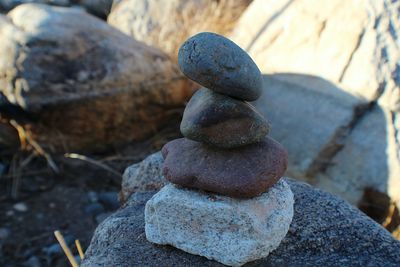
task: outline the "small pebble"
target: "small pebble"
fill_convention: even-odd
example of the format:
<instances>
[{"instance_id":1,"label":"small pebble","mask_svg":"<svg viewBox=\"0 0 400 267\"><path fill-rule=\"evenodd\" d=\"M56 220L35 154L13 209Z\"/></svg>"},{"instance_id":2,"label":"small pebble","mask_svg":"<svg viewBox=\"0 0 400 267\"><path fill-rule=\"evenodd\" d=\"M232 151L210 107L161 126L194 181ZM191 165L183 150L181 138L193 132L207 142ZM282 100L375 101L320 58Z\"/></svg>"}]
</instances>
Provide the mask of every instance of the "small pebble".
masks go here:
<instances>
[{"instance_id":1,"label":"small pebble","mask_svg":"<svg viewBox=\"0 0 400 267\"><path fill-rule=\"evenodd\" d=\"M89 191L87 195L88 197L88 201L92 203L98 202L98 197L96 192L92 191L90 191L90 193Z\"/></svg>"},{"instance_id":2,"label":"small pebble","mask_svg":"<svg viewBox=\"0 0 400 267\"><path fill-rule=\"evenodd\" d=\"M10 236L11 232L8 228L0 228L0 240L4 240L8 238Z\"/></svg>"},{"instance_id":3,"label":"small pebble","mask_svg":"<svg viewBox=\"0 0 400 267\"><path fill-rule=\"evenodd\" d=\"M105 211L103 205L102 205L99 203L92 203L88 205L84 208L85 213L89 214L93 216L95 216L104 212Z\"/></svg>"},{"instance_id":4,"label":"small pebble","mask_svg":"<svg viewBox=\"0 0 400 267\"><path fill-rule=\"evenodd\" d=\"M31 256L28 260L24 262L24 266L27 267L40 267L42 266L40 260L35 256Z\"/></svg>"},{"instance_id":5,"label":"small pebble","mask_svg":"<svg viewBox=\"0 0 400 267\"><path fill-rule=\"evenodd\" d=\"M48 256L50 257L63 254L63 251L61 247L58 242L57 243L53 243L53 244L43 249ZM74 236L70 235L65 235L64 238L68 246L72 245L75 239Z\"/></svg>"},{"instance_id":6,"label":"small pebble","mask_svg":"<svg viewBox=\"0 0 400 267\"><path fill-rule=\"evenodd\" d=\"M13 216L15 215L13 214L15 214L13 210L10 210L6 212L6 216L10 217Z\"/></svg>"},{"instance_id":7,"label":"small pebble","mask_svg":"<svg viewBox=\"0 0 400 267\"><path fill-rule=\"evenodd\" d=\"M18 203L17 203L13 205L14 210L15 210L19 212L24 212L28 211L28 208L26 204L22 202Z\"/></svg>"},{"instance_id":8,"label":"small pebble","mask_svg":"<svg viewBox=\"0 0 400 267\"><path fill-rule=\"evenodd\" d=\"M103 204L106 208L113 210L115 210L119 208L120 204L118 198L118 193L116 192L102 192L97 194L98 198L98 201Z\"/></svg>"},{"instance_id":9,"label":"small pebble","mask_svg":"<svg viewBox=\"0 0 400 267\"><path fill-rule=\"evenodd\" d=\"M112 214L112 212L105 212L107 213L102 213L96 216L95 221L96 219L97 224L99 224Z\"/></svg>"},{"instance_id":10,"label":"small pebble","mask_svg":"<svg viewBox=\"0 0 400 267\"><path fill-rule=\"evenodd\" d=\"M6 171L6 165L1 163L0 164L0 175L4 174Z\"/></svg>"}]
</instances>

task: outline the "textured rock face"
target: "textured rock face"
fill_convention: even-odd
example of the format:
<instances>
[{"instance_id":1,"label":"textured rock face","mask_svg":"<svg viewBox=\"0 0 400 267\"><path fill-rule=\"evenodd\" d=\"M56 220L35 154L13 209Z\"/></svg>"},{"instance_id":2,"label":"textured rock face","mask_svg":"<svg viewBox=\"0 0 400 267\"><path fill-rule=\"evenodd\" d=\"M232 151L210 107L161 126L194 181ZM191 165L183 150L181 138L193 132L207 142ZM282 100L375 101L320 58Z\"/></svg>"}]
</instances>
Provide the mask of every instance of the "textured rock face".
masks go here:
<instances>
[{"instance_id":1,"label":"textured rock face","mask_svg":"<svg viewBox=\"0 0 400 267\"><path fill-rule=\"evenodd\" d=\"M192 37L183 43L179 51L178 60L180 68L185 75L192 80L216 92L244 100L252 101L257 99L261 95L262 89L262 79L260 71L249 55L233 42L226 38L217 34L208 32L203 32Z\"/></svg>"},{"instance_id":2,"label":"textured rock face","mask_svg":"<svg viewBox=\"0 0 400 267\"><path fill-rule=\"evenodd\" d=\"M26 3L32 3L32 2L40 4L46 4L60 6L70 6L72 3L72 1L68 0L0 0L0 11L4 11L6 12L10 10L19 5Z\"/></svg>"},{"instance_id":3,"label":"textured rock face","mask_svg":"<svg viewBox=\"0 0 400 267\"><path fill-rule=\"evenodd\" d=\"M346 133L347 129L351 124L359 111L367 106L366 102L356 98L342 91L337 87L323 79L306 75L280 74L264 75L264 91L260 99L254 102L255 106L262 115L267 116L271 125L270 135L279 142L288 150L289 162L288 175L297 178L304 179L311 183L315 172L323 168L324 164L330 161L330 157L342 146L341 139Z\"/></svg>"},{"instance_id":4,"label":"textured rock face","mask_svg":"<svg viewBox=\"0 0 400 267\"><path fill-rule=\"evenodd\" d=\"M221 1L199 0L124 0L115 6L108 18L108 23L134 38L147 44L159 48L165 52L175 61L177 60L178 50L182 43L191 36L199 32L208 31L223 34L230 32L239 17L247 6L250 4L251 0L225 0Z\"/></svg>"},{"instance_id":5,"label":"textured rock face","mask_svg":"<svg viewBox=\"0 0 400 267\"><path fill-rule=\"evenodd\" d=\"M246 102L231 98L214 92L206 88L202 88L195 93L190 100L185 109L180 127L182 134L189 139L208 144L216 147L229 148L247 145L261 141L267 134L269 130L269 125L262 115L257 112L253 106Z\"/></svg>"},{"instance_id":6,"label":"textured rock face","mask_svg":"<svg viewBox=\"0 0 400 267\"><path fill-rule=\"evenodd\" d=\"M123 175L120 195L122 202L125 202L128 198L133 192L141 192L159 189L169 182L162 176L162 165L164 161L160 151L156 153L152 154L139 163L130 166L125 170Z\"/></svg>"},{"instance_id":7,"label":"textured rock face","mask_svg":"<svg viewBox=\"0 0 400 267\"><path fill-rule=\"evenodd\" d=\"M235 42L248 51L263 73L278 72L285 72L317 75L335 84L350 93L372 100L379 98L379 102L390 109L400 111L400 96L399 89L400 85L399 72L400 50L399 46L400 12L400 5L399 1L379 0L374 1L346 0L323 1L313 0L274 1L255 0L244 13L240 19L231 38Z\"/></svg>"},{"instance_id":8,"label":"textured rock face","mask_svg":"<svg viewBox=\"0 0 400 267\"><path fill-rule=\"evenodd\" d=\"M162 152L165 161L163 167L163 173L167 180L179 185L189 188L194 188L214 192L233 197L242 198L251 198L263 193L280 179L283 175L287 166L287 152L281 145L269 137L265 137L264 141L250 145L234 149L228 149L222 150L213 148L185 138L176 139L168 143L163 147Z\"/></svg>"},{"instance_id":9,"label":"textured rock face","mask_svg":"<svg viewBox=\"0 0 400 267\"><path fill-rule=\"evenodd\" d=\"M24 4L31 3L44 4L58 6L62 6L74 8L85 8L88 12L97 16L104 19L106 18L110 11L113 0L0 0L0 12L2 11L7 12L19 5Z\"/></svg>"},{"instance_id":10,"label":"textured rock face","mask_svg":"<svg viewBox=\"0 0 400 267\"><path fill-rule=\"evenodd\" d=\"M294 216L287 235L277 249L271 252L267 258L250 263L245 266L306 266L310 264L321 266L349 265L354 266L398 266L400 262L400 242L396 240L383 228L348 203L330 194L314 188L306 184L289 179L284 179L289 184L294 196ZM99 225L89 247L86 252L82 266L151 266L224 266L218 263L199 256L189 254L169 246L156 246L147 241L145 236L144 211L145 202L155 193L134 193L126 205Z\"/></svg>"},{"instance_id":11,"label":"textured rock face","mask_svg":"<svg viewBox=\"0 0 400 267\"><path fill-rule=\"evenodd\" d=\"M28 129L36 140L42 143L44 147L50 147L55 150L91 150L102 149L107 146L121 144L128 141L142 139L154 132L172 115L168 110L177 108L186 101L190 93L186 81L181 75L176 65L164 54L156 49L137 42L98 19L79 10L35 4L25 4L17 7L5 17L0 19L0 34L2 38L0 45L0 89L10 102L20 106L35 116L40 123L33 125Z\"/></svg>"},{"instance_id":12,"label":"textured rock face","mask_svg":"<svg viewBox=\"0 0 400 267\"><path fill-rule=\"evenodd\" d=\"M240 200L213 194L208 194L186 189L180 189L171 184L167 185L162 189L147 202L145 212L145 230L147 239L151 242L164 245L169 244L192 254L204 256L230 266L240 266L247 262L266 257L272 250L276 249L288 231L293 215L293 195L287 183L281 180L267 192L258 197L247 200Z\"/></svg>"},{"instance_id":13,"label":"textured rock face","mask_svg":"<svg viewBox=\"0 0 400 267\"><path fill-rule=\"evenodd\" d=\"M288 151L289 158L288 175L301 179L340 196L355 205L369 206L365 211L379 221L387 215L390 203L397 203L398 208L400 196L399 187L400 168L399 145L397 133L399 128L396 124L397 113L378 105L368 109L369 103L345 92L331 83L323 79L306 75L282 74L264 75L264 94L254 104L261 114L267 114L272 126L270 135L284 146ZM390 199L384 203L380 200L370 196L366 198L366 193L372 190L378 192ZM292 129L296 129L295 134Z\"/></svg>"},{"instance_id":14,"label":"textured rock face","mask_svg":"<svg viewBox=\"0 0 400 267\"><path fill-rule=\"evenodd\" d=\"M394 136L394 129L391 124L393 120L392 115L388 110L376 106L366 113L355 126L349 136L345 141L343 149L338 152L331 161L337 163L328 167L325 173L317 176L317 186L343 197L351 203L355 205L359 204L363 205L363 198L367 189L387 194L392 201L400 208L400 162L398 158Z\"/></svg>"}]
</instances>

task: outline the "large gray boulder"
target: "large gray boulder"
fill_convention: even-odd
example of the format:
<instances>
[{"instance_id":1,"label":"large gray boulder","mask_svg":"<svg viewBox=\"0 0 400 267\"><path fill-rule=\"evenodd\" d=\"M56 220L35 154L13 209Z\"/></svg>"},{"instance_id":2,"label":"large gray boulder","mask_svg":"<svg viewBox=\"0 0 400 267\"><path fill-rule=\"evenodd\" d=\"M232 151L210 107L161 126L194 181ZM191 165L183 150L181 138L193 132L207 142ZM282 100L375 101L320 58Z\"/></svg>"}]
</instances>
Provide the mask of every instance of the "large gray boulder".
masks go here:
<instances>
[{"instance_id":1,"label":"large gray boulder","mask_svg":"<svg viewBox=\"0 0 400 267\"><path fill-rule=\"evenodd\" d=\"M334 0L328 1L308 0L275 1L255 0L243 14L239 20L231 37L236 43L248 51L263 73L287 72L314 75L321 77L333 83L348 92L371 101L378 100L384 106L392 110L400 111L400 48L399 44L400 28L400 2L387 0L362 1L358 0Z\"/></svg>"},{"instance_id":2,"label":"large gray boulder","mask_svg":"<svg viewBox=\"0 0 400 267\"><path fill-rule=\"evenodd\" d=\"M288 150L289 164L287 175L307 182L340 196L352 204L360 207L379 222L384 223L386 216L393 217L387 219L397 225L397 212L390 212L390 205L400 206L400 143L398 114L381 105L371 103L346 92L332 83L322 78L313 76L297 74L280 74L264 75L264 90L261 98L253 104L269 121L271 125L270 135Z\"/></svg>"},{"instance_id":3,"label":"large gray boulder","mask_svg":"<svg viewBox=\"0 0 400 267\"><path fill-rule=\"evenodd\" d=\"M191 93L187 81L180 73L175 63L171 62L167 55L156 49L136 41L102 21L81 10L37 4L25 4L17 7L5 16L0 16L0 92L4 94L8 101L32 115L38 122L26 127L31 136L44 147L56 151L84 151L98 150L136 140L143 139L154 133L172 117L176 116Z\"/></svg>"},{"instance_id":4,"label":"large gray boulder","mask_svg":"<svg viewBox=\"0 0 400 267\"><path fill-rule=\"evenodd\" d=\"M264 89L261 97L253 103L257 108L271 124L270 135L288 150L289 160L288 176L297 178L312 182L315 173L320 172L335 152L342 147L341 140L348 132L359 111L366 108L367 103L344 92L330 82L314 76L291 74L275 74L273 75L264 75Z\"/></svg>"},{"instance_id":5,"label":"large gray boulder","mask_svg":"<svg viewBox=\"0 0 400 267\"><path fill-rule=\"evenodd\" d=\"M278 248L271 253L267 258L250 263L246 266L384 266L400 266L400 242L396 240L384 229L357 209L340 199L330 194L312 187L304 183L284 178L290 186L295 198L294 211L294 216L288 233ZM169 246L154 245L146 240L145 234L144 213L145 204L155 192L137 193L132 195L126 205L99 225L89 247L86 252L82 266L189 266L221 266L223 265L202 257L189 254Z\"/></svg>"}]
</instances>

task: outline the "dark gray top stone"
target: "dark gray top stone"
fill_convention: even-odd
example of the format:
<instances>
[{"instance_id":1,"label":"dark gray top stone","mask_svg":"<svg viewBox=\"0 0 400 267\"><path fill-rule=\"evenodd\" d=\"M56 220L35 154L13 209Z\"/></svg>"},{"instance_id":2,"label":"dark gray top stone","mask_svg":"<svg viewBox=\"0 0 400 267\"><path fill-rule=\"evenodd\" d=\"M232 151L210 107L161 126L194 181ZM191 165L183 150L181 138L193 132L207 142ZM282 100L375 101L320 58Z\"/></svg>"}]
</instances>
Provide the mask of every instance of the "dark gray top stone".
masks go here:
<instances>
[{"instance_id":1,"label":"dark gray top stone","mask_svg":"<svg viewBox=\"0 0 400 267\"><path fill-rule=\"evenodd\" d=\"M195 93L190 100L185 109L180 127L181 132L186 138L218 147L225 148L232 148L247 145L261 141L267 134L269 130L269 125L262 115L249 103L220 94L206 88L202 88Z\"/></svg>"},{"instance_id":2,"label":"dark gray top stone","mask_svg":"<svg viewBox=\"0 0 400 267\"><path fill-rule=\"evenodd\" d=\"M357 209L346 202L330 194L294 180L285 179L290 185L295 197L294 217L288 233L278 248L266 258L258 261L246 264L245 266L372 266L400 266L400 242L394 239L388 232ZM100 224L95 233L91 243L86 252L82 267L103 266L178 266L224 266L218 263L199 256L189 254L169 246L154 245L146 240L144 229L144 207L146 202L155 192L133 194L126 205L113 215Z\"/></svg>"},{"instance_id":3,"label":"dark gray top stone","mask_svg":"<svg viewBox=\"0 0 400 267\"><path fill-rule=\"evenodd\" d=\"M178 62L182 71L187 77L203 86L220 93L224 94L244 100L251 101L256 100L261 95L263 83L261 73L257 66L247 53L233 42L222 36L214 33L206 32L195 35L184 42L179 51L178 56Z\"/></svg>"}]
</instances>

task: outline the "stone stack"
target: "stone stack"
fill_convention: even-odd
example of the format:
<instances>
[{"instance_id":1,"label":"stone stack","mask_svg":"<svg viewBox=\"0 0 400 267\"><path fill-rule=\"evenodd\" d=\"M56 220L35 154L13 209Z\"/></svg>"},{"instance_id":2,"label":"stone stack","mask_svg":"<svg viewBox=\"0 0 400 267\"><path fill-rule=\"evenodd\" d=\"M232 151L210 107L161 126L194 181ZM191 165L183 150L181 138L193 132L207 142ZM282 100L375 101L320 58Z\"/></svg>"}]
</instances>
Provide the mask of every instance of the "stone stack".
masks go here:
<instances>
[{"instance_id":1,"label":"stone stack","mask_svg":"<svg viewBox=\"0 0 400 267\"><path fill-rule=\"evenodd\" d=\"M262 93L262 77L258 68L251 58L239 47L231 41L217 34L204 32L196 35L187 40L179 50L178 62L182 71L187 77L205 87L197 91L186 106L181 125L181 131L185 138L173 140L163 147L162 152L164 158L163 175L173 184L168 184L147 203L145 212L146 236L149 241L159 244L169 244L190 253L204 256L230 266L240 266L250 261L265 257L278 246L288 231L293 215L293 194L285 181L280 180L287 167L287 153L281 145L267 136L269 129L267 121L247 101L256 100Z\"/></svg>"}]
</instances>

